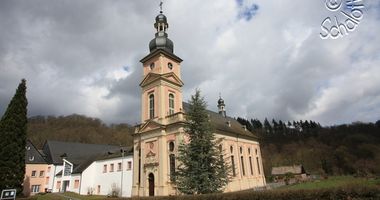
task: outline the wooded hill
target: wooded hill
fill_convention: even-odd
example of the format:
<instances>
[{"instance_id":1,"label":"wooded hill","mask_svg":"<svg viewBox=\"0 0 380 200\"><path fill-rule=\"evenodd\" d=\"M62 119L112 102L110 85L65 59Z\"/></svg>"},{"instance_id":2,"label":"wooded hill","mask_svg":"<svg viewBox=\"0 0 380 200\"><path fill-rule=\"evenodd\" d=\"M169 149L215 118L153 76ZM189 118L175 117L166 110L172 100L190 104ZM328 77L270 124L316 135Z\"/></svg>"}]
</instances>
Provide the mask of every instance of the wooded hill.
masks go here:
<instances>
[{"instance_id":1,"label":"wooded hill","mask_svg":"<svg viewBox=\"0 0 380 200\"><path fill-rule=\"evenodd\" d=\"M109 144L127 146L132 145L133 141L132 133L134 132L134 127L127 124L105 125L100 119L92 118L81 115L74 114L67 116L61 116L57 117L53 116L37 116L29 118L27 132L28 137L37 148L41 148L45 140L52 140L76 142L99 144Z\"/></svg>"},{"instance_id":2,"label":"wooded hill","mask_svg":"<svg viewBox=\"0 0 380 200\"><path fill-rule=\"evenodd\" d=\"M257 119L248 120L241 118L236 119L254 133L259 134L265 171L265 175L269 176L271 172L271 168L277 166L301 164L305 167L306 171L313 174L342 175L350 174L360 176L375 175L380 176L380 120L375 123L363 123L359 122L348 124L327 127L323 127L318 123L311 121L284 122L273 120L270 123L266 118L263 124Z\"/></svg>"},{"instance_id":3,"label":"wooded hill","mask_svg":"<svg viewBox=\"0 0 380 200\"><path fill-rule=\"evenodd\" d=\"M342 125L326 127L322 127L319 123L311 121L284 122L273 120L270 123L267 119L263 123L256 119L248 120L238 117L238 121L260 137L260 141L262 152L265 174L269 177L272 167L285 165L302 164L308 173L317 174L340 175L346 174L365 175L380 175L380 120L375 123L354 123L347 125ZM88 143L102 144L125 145L130 146L133 142L132 134L135 128L127 124L106 125L99 119L74 114L74 115L56 117L52 116L45 117L39 116L29 118L27 134L29 139L40 149L46 139L55 140Z\"/></svg>"}]
</instances>

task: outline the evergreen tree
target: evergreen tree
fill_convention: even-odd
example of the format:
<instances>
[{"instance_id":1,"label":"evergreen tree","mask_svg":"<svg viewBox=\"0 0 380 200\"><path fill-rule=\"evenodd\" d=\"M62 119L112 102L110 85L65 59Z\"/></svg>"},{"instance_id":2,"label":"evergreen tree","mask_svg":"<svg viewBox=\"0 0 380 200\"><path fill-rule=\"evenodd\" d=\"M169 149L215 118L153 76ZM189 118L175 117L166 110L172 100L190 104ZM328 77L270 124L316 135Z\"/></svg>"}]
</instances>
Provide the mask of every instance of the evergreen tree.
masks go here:
<instances>
[{"instance_id":1,"label":"evergreen tree","mask_svg":"<svg viewBox=\"0 0 380 200\"><path fill-rule=\"evenodd\" d=\"M251 119L251 123L253 127L253 129L262 129L263 127L262 123L257 119Z\"/></svg>"},{"instance_id":2,"label":"evergreen tree","mask_svg":"<svg viewBox=\"0 0 380 200\"><path fill-rule=\"evenodd\" d=\"M273 117L272 121L273 127L273 133L278 135L279 130L279 126L275 119Z\"/></svg>"},{"instance_id":3,"label":"evergreen tree","mask_svg":"<svg viewBox=\"0 0 380 200\"><path fill-rule=\"evenodd\" d=\"M226 186L229 180L229 166L224 162L223 155L218 149L219 142L215 139L206 109L206 104L198 89L196 92L191 98L189 111L187 113L187 123L185 128L186 136L186 142L181 144L179 147L179 151L178 160L180 164L176 173L175 180L179 190L185 194L201 194L219 192Z\"/></svg>"},{"instance_id":4,"label":"evergreen tree","mask_svg":"<svg viewBox=\"0 0 380 200\"><path fill-rule=\"evenodd\" d=\"M17 189L19 195L22 191L22 184L24 179L25 169L25 153L26 139L27 117L26 82L24 78L19 85L14 96L9 104L7 109L0 122L0 191L4 189Z\"/></svg>"},{"instance_id":5,"label":"evergreen tree","mask_svg":"<svg viewBox=\"0 0 380 200\"><path fill-rule=\"evenodd\" d=\"M265 118L264 123L264 128L267 133L272 133L272 129L271 125L268 120L269 119Z\"/></svg>"}]
</instances>

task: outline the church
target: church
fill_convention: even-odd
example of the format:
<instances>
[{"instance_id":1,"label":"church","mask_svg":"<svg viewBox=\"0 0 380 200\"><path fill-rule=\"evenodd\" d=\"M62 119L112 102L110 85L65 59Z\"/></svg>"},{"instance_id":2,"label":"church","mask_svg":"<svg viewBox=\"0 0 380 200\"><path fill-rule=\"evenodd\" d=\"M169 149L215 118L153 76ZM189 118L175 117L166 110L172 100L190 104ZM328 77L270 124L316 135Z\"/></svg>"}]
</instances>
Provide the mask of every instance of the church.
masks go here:
<instances>
[{"instance_id":1,"label":"church","mask_svg":"<svg viewBox=\"0 0 380 200\"><path fill-rule=\"evenodd\" d=\"M171 178L178 165L176 159L179 144L184 141L185 131L184 126L186 122L186 111L189 105L183 102L182 93L183 82L181 78L181 58L174 54L174 44L168 37L168 32L169 25L166 17L161 10L155 19L154 27L156 31L155 36L149 43L149 54L140 60L143 67L143 78L140 84L141 90L141 124L136 126L133 144L134 151L133 156L133 169L132 196L163 196L180 194ZM226 161L232 166L231 180L224 190L228 192L257 188L266 186L262 163L260 147L257 137L234 119L226 115L226 106L224 101L221 97L217 102L219 112L208 111L210 120L214 128L215 138L223 140L218 148L223 150Z\"/></svg>"}]
</instances>

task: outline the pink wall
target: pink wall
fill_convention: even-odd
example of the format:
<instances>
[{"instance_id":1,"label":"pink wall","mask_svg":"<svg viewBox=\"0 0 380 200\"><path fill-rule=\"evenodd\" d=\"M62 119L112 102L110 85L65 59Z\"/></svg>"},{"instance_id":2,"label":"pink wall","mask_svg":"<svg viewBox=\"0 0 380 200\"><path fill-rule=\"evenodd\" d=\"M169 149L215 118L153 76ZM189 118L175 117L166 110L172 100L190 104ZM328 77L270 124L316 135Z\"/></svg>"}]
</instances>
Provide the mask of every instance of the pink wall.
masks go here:
<instances>
[{"instance_id":1,"label":"pink wall","mask_svg":"<svg viewBox=\"0 0 380 200\"><path fill-rule=\"evenodd\" d=\"M23 192L25 196L34 195L35 193L32 193L32 186L35 185L39 185L39 191L36 193L41 192L44 192L47 182L46 183L47 178L49 179L47 171L48 169L48 165L46 164L26 164L25 173L25 177L23 185L24 185L24 190ZM35 176L31 176L33 171L35 171ZM41 175L42 170L43 171L43 175L41 177Z\"/></svg>"}]
</instances>

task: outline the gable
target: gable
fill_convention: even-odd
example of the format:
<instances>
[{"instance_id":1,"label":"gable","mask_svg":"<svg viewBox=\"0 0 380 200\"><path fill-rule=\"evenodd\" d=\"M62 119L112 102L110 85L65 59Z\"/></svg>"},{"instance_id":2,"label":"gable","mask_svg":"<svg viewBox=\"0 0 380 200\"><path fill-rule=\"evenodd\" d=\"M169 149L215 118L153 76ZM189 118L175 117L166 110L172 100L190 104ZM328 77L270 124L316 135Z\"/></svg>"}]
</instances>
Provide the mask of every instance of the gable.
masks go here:
<instances>
[{"instance_id":1,"label":"gable","mask_svg":"<svg viewBox=\"0 0 380 200\"><path fill-rule=\"evenodd\" d=\"M138 132L140 133L142 132L146 132L152 130L157 129L162 127L162 125L152 120L150 120L144 124L142 124L139 128Z\"/></svg>"},{"instance_id":2,"label":"gable","mask_svg":"<svg viewBox=\"0 0 380 200\"><path fill-rule=\"evenodd\" d=\"M150 73L146 76L145 77L140 84L141 87L143 87L154 82L158 80L164 80L178 86L183 86L183 82L182 81L175 73L171 72L170 73L162 74L162 75L154 73Z\"/></svg>"}]
</instances>

